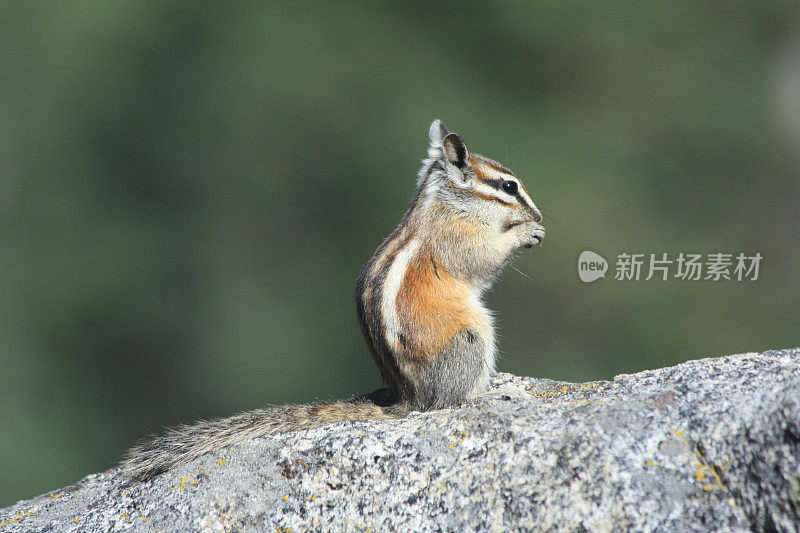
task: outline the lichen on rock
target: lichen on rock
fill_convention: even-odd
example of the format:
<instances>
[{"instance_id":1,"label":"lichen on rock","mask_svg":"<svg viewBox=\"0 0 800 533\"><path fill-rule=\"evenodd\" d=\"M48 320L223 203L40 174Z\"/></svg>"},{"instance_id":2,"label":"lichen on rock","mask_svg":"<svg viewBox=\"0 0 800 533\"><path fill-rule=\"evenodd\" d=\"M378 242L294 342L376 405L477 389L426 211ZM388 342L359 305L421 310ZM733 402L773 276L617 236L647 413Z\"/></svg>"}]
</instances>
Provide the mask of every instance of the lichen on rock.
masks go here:
<instances>
[{"instance_id":1,"label":"lichen on rock","mask_svg":"<svg viewBox=\"0 0 800 533\"><path fill-rule=\"evenodd\" d=\"M610 381L574 384L495 373L489 394L461 408L419 413L394 421L341 422L322 428L248 441L171 470L147 483L131 483L116 470L91 475L72 486L0 510L0 532L27 531L207 530L211 531L404 530L504 531L509 529L600 530L732 531L741 529L798 531L800 520L800 348L690 361L676 366L616 377Z\"/></svg>"}]
</instances>

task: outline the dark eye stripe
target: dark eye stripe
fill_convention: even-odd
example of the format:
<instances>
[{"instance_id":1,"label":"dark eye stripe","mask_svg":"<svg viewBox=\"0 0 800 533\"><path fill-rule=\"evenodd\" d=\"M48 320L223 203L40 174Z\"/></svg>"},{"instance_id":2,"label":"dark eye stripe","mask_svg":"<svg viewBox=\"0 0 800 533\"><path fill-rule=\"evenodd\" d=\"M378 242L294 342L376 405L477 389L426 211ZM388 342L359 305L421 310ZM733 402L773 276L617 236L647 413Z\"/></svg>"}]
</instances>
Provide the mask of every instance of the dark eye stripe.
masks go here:
<instances>
[{"instance_id":1,"label":"dark eye stripe","mask_svg":"<svg viewBox=\"0 0 800 533\"><path fill-rule=\"evenodd\" d=\"M500 179L490 179L477 175L477 179L483 183L495 189L499 190L504 180Z\"/></svg>"},{"instance_id":2,"label":"dark eye stripe","mask_svg":"<svg viewBox=\"0 0 800 533\"><path fill-rule=\"evenodd\" d=\"M537 215L535 210L521 195L520 190L524 187L518 182L513 180L495 179L490 179L488 178L480 172L476 172L476 178L481 182L497 190L501 190L503 184L507 182L512 182L518 185L513 194L503 190L504 193L513 195L521 207L526 210L534 214L534 218L537 222L541 222L541 217ZM503 201L497 198L491 198L494 201L507 205L514 205ZM485 197L482 195L478 195L488 200L491 197Z\"/></svg>"},{"instance_id":3,"label":"dark eye stripe","mask_svg":"<svg viewBox=\"0 0 800 533\"><path fill-rule=\"evenodd\" d=\"M485 184L497 190L501 190L505 193L519 198L519 184L515 180L495 179L488 179L479 176L478 179Z\"/></svg>"},{"instance_id":4,"label":"dark eye stripe","mask_svg":"<svg viewBox=\"0 0 800 533\"><path fill-rule=\"evenodd\" d=\"M489 179L479 176L476 178L483 183L499 191L501 190L505 193L515 197L523 207L527 207L527 203L523 199L520 193L519 185L515 180L493 179ZM510 183L514 185L512 192L509 192L503 185Z\"/></svg>"}]
</instances>

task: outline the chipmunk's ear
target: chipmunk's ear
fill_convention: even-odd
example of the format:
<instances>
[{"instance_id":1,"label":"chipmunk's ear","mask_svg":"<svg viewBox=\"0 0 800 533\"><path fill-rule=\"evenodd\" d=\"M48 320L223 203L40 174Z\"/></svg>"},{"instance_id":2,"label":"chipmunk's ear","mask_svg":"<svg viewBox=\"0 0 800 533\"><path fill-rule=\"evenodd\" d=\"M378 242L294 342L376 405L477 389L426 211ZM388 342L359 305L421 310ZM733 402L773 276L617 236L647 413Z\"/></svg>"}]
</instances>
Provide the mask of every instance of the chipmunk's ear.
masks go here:
<instances>
[{"instance_id":1,"label":"chipmunk's ear","mask_svg":"<svg viewBox=\"0 0 800 533\"><path fill-rule=\"evenodd\" d=\"M443 122L439 119L435 119L431 124L429 131L429 139L430 145L435 147L442 146L444 139L448 134L449 132Z\"/></svg>"},{"instance_id":2,"label":"chipmunk's ear","mask_svg":"<svg viewBox=\"0 0 800 533\"><path fill-rule=\"evenodd\" d=\"M459 135L449 132L441 120L437 119L431 123L429 130L429 146L427 152L427 158L423 160L423 165L418 174L417 185L419 187L426 183L429 176L433 171L439 175L443 172L452 182L462 187L469 186L474 174L468 167L469 153L463 140Z\"/></svg>"},{"instance_id":3,"label":"chipmunk's ear","mask_svg":"<svg viewBox=\"0 0 800 533\"><path fill-rule=\"evenodd\" d=\"M466 145L462 138L458 134L450 133L444 137L443 144L444 153L449 162L459 169L463 170L467 162L469 155Z\"/></svg>"}]
</instances>

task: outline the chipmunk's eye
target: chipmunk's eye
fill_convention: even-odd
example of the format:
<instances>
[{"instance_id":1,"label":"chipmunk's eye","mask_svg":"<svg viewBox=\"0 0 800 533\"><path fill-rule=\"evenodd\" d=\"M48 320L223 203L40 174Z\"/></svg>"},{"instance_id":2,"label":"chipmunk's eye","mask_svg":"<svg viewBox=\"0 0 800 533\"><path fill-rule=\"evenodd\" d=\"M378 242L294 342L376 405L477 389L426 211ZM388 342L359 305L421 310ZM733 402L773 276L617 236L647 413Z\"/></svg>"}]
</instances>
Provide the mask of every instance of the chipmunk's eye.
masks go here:
<instances>
[{"instance_id":1,"label":"chipmunk's eye","mask_svg":"<svg viewBox=\"0 0 800 533\"><path fill-rule=\"evenodd\" d=\"M508 180L510 181L504 181L502 184L502 189L507 193L511 195L517 194L518 188L516 181L512 181Z\"/></svg>"}]
</instances>

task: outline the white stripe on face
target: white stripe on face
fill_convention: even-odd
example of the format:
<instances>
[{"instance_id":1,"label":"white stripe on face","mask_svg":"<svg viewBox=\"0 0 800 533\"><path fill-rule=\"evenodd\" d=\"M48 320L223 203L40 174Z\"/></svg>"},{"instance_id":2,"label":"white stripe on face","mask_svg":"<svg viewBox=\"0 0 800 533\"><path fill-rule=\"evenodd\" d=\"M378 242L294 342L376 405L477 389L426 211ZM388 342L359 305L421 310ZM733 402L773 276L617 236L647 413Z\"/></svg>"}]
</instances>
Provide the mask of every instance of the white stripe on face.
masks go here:
<instances>
[{"instance_id":1,"label":"white stripe on face","mask_svg":"<svg viewBox=\"0 0 800 533\"><path fill-rule=\"evenodd\" d=\"M474 187L475 191L481 195L495 199L499 202L512 205L513 206L517 206L517 199L514 197L476 179Z\"/></svg>"}]
</instances>

